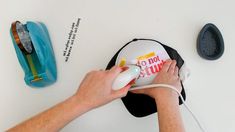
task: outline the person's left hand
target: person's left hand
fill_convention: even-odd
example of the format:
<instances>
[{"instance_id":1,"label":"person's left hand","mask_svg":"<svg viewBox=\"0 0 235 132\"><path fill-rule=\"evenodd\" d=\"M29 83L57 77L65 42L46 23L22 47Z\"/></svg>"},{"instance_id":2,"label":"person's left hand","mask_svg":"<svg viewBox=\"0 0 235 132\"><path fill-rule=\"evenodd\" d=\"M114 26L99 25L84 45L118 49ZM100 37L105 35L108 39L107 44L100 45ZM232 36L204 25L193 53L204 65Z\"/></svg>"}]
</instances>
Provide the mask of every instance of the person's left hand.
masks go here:
<instances>
[{"instance_id":1,"label":"person's left hand","mask_svg":"<svg viewBox=\"0 0 235 132\"><path fill-rule=\"evenodd\" d=\"M92 71L87 74L81 83L78 90L75 95L78 100L79 101L87 106L91 109L104 105L118 98L125 97L130 87L130 85L128 85L125 87L119 90L114 91L113 89L112 91L112 86L113 82L122 70L120 67L116 66L115 65L112 69L104 71Z\"/></svg>"}]
</instances>

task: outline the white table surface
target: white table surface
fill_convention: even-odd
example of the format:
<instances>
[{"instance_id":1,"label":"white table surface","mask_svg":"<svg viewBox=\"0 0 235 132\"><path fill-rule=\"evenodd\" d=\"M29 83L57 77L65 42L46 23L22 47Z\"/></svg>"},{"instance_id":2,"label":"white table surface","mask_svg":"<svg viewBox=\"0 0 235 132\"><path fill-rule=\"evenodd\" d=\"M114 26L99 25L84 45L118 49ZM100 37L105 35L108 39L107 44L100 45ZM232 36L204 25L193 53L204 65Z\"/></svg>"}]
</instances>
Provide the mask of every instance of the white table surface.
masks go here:
<instances>
[{"instance_id":1,"label":"white table surface","mask_svg":"<svg viewBox=\"0 0 235 132\"><path fill-rule=\"evenodd\" d=\"M5 130L30 117L62 101L72 95L77 89L79 84L86 73L93 69L104 69L111 58L117 50L130 40L134 38L151 38L156 39L178 50L191 70L191 76L185 85L187 94L187 102L192 109L196 114L204 127L211 132L231 132L235 131L235 89L234 85L235 65L234 57L235 53L235 9L233 0L180 0L176 1L166 0L102 0L98 1L90 0L39 0L35 1L29 0L1 0L0 9L0 102L0 131ZM23 80L24 74L18 62L9 32L11 23L16 20L24 22L30 20L43 22L47 25L52 41L56 58L58 71L58 79L56 83L48 87L41 89L37 89L26 86ZM157 118L156 114L142 118L133 117L126 109L120 99L109 104L89 112L67 125L62 131L81 132L150 132L154 132L158 131ZM196 51L196 42L197 36L201 28L208 22L214 23L221 31L223 35L225 43L225 51L223 56L219 60L213 61L208 61L199 57ZM64 61L63 52L70 28L72 22L78 18L81 18L78 34L68 62ZM185 124L186 130L192 132L200 131L191 116L182 105L181 107L182 114Z\"/></svg>"}]
</instances>

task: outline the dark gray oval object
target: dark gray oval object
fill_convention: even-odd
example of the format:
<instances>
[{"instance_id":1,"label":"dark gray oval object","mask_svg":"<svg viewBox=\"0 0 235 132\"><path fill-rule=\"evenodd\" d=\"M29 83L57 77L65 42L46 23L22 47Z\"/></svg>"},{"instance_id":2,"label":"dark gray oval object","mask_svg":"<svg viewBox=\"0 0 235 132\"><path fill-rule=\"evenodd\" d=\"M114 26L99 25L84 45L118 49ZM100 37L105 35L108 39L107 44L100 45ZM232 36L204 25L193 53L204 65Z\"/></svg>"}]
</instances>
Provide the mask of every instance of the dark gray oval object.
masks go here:
<instances>
[{"instance_id":1,"label":"dark gray oval object","mask_svg":"<svg viewBox=\"0 0 235 132\"><path fill-rule=\"evenodd\" d=\"M223 38L219 30L214 24L209 23L205 25L200 32L197 41L197 51L199 55L203 58L207 59L208 60L215 60L221 57L224 51L224 43Z\"/></svg>"}]
</instances>

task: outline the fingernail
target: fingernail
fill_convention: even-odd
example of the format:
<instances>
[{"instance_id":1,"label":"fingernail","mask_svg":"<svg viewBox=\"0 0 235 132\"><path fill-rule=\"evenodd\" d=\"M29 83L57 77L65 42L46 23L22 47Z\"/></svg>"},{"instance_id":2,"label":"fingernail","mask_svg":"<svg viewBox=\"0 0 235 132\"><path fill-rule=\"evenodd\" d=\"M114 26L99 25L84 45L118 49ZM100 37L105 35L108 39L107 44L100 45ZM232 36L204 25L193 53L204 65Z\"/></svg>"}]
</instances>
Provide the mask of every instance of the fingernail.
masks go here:
<instances>
[{"instance_id":1,"label":"fingernail","mask_svg":"<svg viewBox=\"0 0 235 132\"><path fill-rule=\"evenodd\" d=\"M125 71L130 68L127 67L121 67L122 72L123 71Z\"/></svg>"}]
</instances>

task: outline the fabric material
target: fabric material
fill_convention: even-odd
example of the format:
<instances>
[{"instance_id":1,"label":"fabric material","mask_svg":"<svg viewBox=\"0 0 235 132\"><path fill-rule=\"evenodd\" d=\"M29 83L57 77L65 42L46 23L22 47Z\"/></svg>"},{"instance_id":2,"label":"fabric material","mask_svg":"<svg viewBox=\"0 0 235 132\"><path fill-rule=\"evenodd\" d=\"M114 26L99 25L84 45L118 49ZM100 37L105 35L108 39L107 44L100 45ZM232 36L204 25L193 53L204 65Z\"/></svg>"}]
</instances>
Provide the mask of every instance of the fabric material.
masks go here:
<instances>
[{"instance_id":1,"label":"fabric material","mask_svg":"<svg viewBox=\"0 0 235 132\"><path fill-rule=\"evenodd\" d=\"M133 116L138 117L142 117L147 116L156 112L157 112L157 107L154 99L146 95L142 94L136 94L129 92L128 92L127 96L122 98L122 100L124 104L127 109ZM158 41L151 39L133 39L133 40L124 45L113 57L108 64L106 68L106 69L110 69L114 66L119 53L120 53L121 50L129 44L136 41L140 40L151 41L156 42L156 44L161 44L164 48L172 60L173 59L177 61L177 66L178 66L180 70L184 63L184 61L175 49L172 48L163 44ZM182 82L181 81L182 89L181 93L185 101L186 97L185 92ZM182 104L182 101L179 97L179 104ZM144 42L143 45L144 47Z\"/></svg>"}]
</instances>

